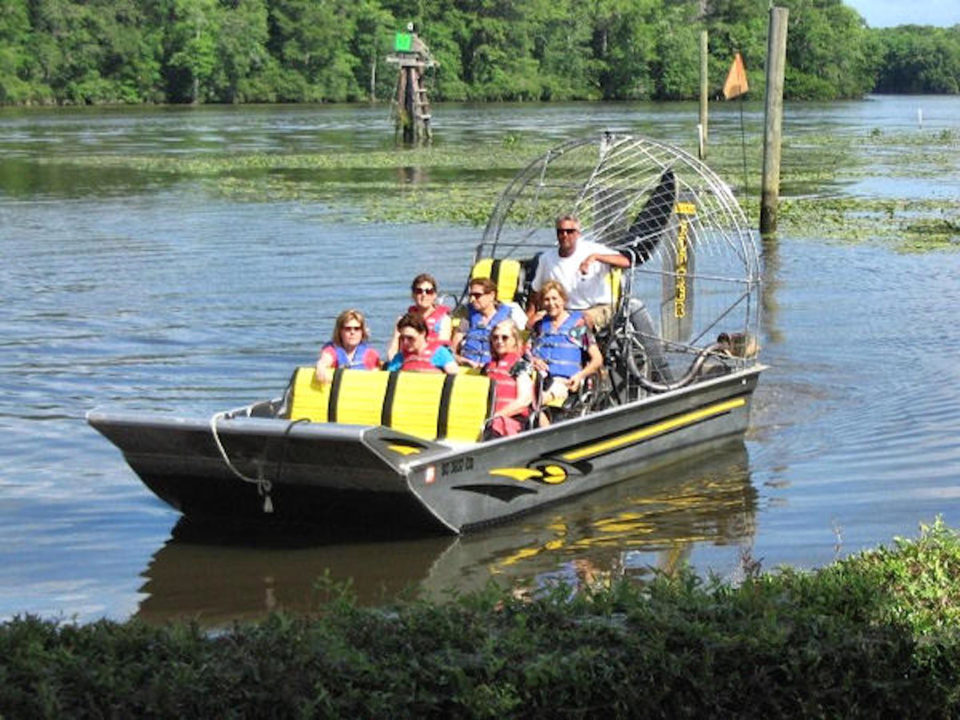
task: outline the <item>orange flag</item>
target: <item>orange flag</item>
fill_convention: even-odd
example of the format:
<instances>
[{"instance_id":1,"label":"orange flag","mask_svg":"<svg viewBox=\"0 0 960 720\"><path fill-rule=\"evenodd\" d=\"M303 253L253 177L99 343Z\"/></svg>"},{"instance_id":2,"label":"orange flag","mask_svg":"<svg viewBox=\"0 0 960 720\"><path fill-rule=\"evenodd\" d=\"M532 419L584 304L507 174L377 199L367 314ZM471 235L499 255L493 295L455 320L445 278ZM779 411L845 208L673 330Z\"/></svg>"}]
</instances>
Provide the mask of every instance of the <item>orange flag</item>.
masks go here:
<instances>
[{"instance_id":1,"label":"orange flag","mask_svg":"<svg viewBox=\"0 0 960 720\"><path fill-rule=\"evenodd\" d=\"M745 67L741 55L737 51L727 76L723 89L724 98L728 100L746 93L749 89Z\"/></svg>"}]
</instances>

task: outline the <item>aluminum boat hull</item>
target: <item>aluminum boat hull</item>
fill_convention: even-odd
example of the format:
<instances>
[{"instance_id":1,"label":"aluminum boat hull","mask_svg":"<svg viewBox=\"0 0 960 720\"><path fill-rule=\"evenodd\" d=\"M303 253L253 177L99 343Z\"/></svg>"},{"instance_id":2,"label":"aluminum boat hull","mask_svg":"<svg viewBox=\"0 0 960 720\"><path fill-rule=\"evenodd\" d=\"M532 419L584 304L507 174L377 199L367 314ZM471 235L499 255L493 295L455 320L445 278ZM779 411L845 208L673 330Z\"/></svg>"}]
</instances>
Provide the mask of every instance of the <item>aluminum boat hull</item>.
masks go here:
<instances>
[{"instance_id":1,"label":"aluminum boat hull","mask_svg":"<svg viewBox=\"0 0 960 720\"><path fill-rule=\"evenodd\" d=\"M746 432L751 400L762 366L757 366L508 438L458 445L423 440L383 427L299 422L273 417L235 416L217 421L215 438L210 421L91 411L87 420L122 451L128 464L154 493L186 516L202 519L278 521L349 530L406 533L461 533L524 514L708 450Z\"/></svg>"}]
</instances>

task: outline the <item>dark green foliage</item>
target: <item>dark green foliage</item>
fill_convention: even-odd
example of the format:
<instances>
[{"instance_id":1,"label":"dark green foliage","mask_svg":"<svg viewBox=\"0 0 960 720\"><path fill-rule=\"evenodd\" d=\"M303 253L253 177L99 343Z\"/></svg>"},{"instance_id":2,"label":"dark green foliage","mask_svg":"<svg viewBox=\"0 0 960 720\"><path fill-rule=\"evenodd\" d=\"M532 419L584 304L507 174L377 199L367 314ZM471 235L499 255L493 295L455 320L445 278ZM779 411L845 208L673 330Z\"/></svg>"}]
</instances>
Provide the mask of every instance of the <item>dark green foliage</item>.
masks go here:
<instances>
[{"instance_id":1,"label":"dark green foliage","mask_svg":"<svg viewBox=\"0 0 960 720\"><path fill-rule=\"evenodd\" d=\"M960 25L949 29L909 26L886 29L879 31L883 56L878 75L877 88L878 92L903 93L960 93Z\"/></svg>"},{"instance_id":2,"label":"dark green foliage","mask_svg":"<svg viewBox=\"0 0 960 720\"><path fill-rule=\"evenodd\" d=\"M0 0L0 104L81 103L332 102L391 98L397 67L387 62L394 32L413 20L438 62L430 80L434 100L688 99L699 94L699 30L710 32L710 91L718 95L733 53L742 52L755 94L763 83L768 13L767 0L711 0L702 18L700 0L441 0L413 5L391 0ZM874 89L885 92L960 93L960 29L906 27L873 31L865 27L856 12L838 0L782 0L790 12L786 97L800 99L857 98Z\"/></svg>"},{"instance_id":3,"label":"dark green foliage","mask_svg":"<svg viewBox=\"0 0 960 720\"><path fill-rule=\"evenodd\" d=\"M848 559L812 574L791 571L751 576L738 588L688 575L661 577L644 587L622 582L601 590L573 593L563 585L523 600L493 588L441 604L413 601L382 609L357 608L348 587L322 580L318 590L328 599L315 618L274 617L209 636L194 625L152 626L101 622L81 627L29 618L16 619L0 627L0 716L13 718L82 717L438 717L500 718L543 717L720 718L823 717L955 717L960 709L960 638L956 632L960 602L960 539L938 522L916 540Z\"/></svg>"}]
</instances>

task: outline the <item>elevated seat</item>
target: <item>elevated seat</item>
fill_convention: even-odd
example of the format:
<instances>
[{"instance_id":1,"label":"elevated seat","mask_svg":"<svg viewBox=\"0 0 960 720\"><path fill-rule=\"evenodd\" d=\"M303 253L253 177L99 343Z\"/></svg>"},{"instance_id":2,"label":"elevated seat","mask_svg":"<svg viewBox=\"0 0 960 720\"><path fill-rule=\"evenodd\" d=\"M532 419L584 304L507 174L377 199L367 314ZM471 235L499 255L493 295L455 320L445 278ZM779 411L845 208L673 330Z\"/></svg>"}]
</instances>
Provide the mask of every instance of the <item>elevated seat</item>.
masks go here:
<instances>
[{"instance_id":1,"label":"elevated seat","mask_svg":"<svg viewBox=\"0 0 960 720\"><path fill-rule=\"evenodd\" d=\"M297 368L292 378L287 399L290 420L308 419L312 422L384 426L427 440L478 441L493 407L493 389L489 378L477 375L433 373L370 371L337 369L330 384L318 383L313 366Z\"/></svg>"},{"instance_id":2,"label":"elevated seat","mask_svg":"<svg viewBox=\"0 0 960 720\"><path fill-rule=\"evenodd\" d=\"M521 302L525 277L524 263L515 259L501 259L483 258L475 263L471 270L470 279L490 278L497 287L497 299L501 302Z\"/></svg>"}]
</instances>

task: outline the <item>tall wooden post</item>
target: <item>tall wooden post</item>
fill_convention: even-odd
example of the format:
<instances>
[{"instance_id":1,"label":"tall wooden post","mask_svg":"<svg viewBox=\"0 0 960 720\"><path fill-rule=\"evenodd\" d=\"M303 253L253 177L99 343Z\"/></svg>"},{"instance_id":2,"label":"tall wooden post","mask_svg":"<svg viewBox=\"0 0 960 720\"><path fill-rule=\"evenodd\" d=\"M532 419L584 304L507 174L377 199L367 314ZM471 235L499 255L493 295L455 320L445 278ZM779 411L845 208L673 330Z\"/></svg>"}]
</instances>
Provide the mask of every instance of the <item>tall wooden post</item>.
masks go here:
<instances>
[{"instance_id":1,"label":"tall wooden post","mask_svg":"<svg viewBox=\"0 0 960 720\"><path fill-rule=\"evenodd\" d=\"M705 162L707 154L708 128L708 30L702 30L700 36L700 83L699 144L699 159Z\"/></svg>"},{"instance_id":2,"label":"tall wooden post","mask_svg":"<svg viewBox=\"0 0 960 720\"><path fill-rule=\"evenodd\" d=\"M768 35L766 79L765 118L761 207L760 216L760 233L766 234L775 232L777 227L777 212L779 193L784 76L785 70L788 9L781 7L772 7L770 11Z\"/></svg>"},{"instance_id":3,"label":"tall wooden post","mask_svg":"<svg viewBox=\"0 0 960 720\"><path fill-rule=\"evenodd\" d=\"M387 56L387 61L399 65L399 70L394 102L395 125L397 133L402 132L404 143L412 143L430 139L431 135L430 121L431 113L429 100L424 82L424 70L436 64L422 40L409 28L410 32L396 34L395 45L395 54Z\"/></svg>"}]
</instances>

